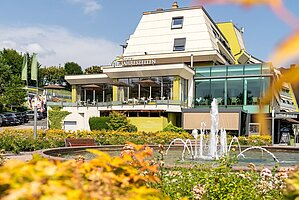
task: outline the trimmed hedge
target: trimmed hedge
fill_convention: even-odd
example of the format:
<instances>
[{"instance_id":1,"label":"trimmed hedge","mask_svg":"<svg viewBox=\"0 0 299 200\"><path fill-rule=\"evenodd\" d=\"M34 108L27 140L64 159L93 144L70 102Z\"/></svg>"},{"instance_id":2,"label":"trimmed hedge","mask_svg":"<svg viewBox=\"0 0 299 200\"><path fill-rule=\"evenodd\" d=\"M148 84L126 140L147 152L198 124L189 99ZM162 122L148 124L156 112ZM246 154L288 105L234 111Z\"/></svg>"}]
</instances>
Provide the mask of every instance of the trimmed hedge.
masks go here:
<instances>
[{"instance_id":1,"label":"trimmed hedge","mask_svg":"<svg viewBox=\"0 0 299 200\"><path fill-rule=\"evenodd\" d=\"M114 131L133 132L137 132L137 127L129 122L129 121L126 116L122 113L113 111L113 112L110 113L109 117L91 117L89 120L90 129L93 130L109 130Z\"/></svg>"},{"instance_id":2,"label":"trimmed hedge","mask_svg":"<svg viewBox=\"0 0 299 200\"><path fill-rule=\"evenodd\" d=\"M108 130L108 127L107 122L109 121L109 117L91 117L89 120L90 129L93 131L94 130Z\"/></svg>"}]
</instances>

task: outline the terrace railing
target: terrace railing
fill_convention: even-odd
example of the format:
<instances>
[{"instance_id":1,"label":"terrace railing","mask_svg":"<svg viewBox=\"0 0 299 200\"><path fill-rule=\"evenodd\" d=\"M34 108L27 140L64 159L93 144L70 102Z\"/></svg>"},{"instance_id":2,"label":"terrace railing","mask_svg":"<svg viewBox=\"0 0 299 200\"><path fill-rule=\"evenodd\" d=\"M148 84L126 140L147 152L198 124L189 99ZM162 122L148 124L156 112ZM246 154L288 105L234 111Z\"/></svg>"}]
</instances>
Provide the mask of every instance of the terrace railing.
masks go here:
<instances>
[{"instance_id":1,"label":"terrace railing","mask_svg":"<svg viewBox=\"0 0 299 200\"><path fill-rule=\"evenodd\" d=\"M54 102L48 101L47 104L49 106L53 106L72 107L105 107L109 108L114 106L129 107L142 106L147 107L151 106L156 106L156 107L161 105L165 106L171 106L169 105L176 106L187 107L189 103L178 100L157 100L153 101L148 101L150 102L144 101L129 101L127 102L123 101L119 101L99 102L80 101L76 102Z\"/></svg>"}]
</instances>

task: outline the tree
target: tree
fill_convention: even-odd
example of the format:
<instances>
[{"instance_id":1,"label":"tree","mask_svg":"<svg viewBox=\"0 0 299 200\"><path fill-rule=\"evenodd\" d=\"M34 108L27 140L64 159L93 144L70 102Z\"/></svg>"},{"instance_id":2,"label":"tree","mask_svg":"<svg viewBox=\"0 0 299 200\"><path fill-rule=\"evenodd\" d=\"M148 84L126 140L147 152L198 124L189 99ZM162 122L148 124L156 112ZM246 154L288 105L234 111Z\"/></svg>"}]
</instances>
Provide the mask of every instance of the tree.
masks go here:
<instances>
[{"instance_id":1,"label":"tree","mask_svg":"<svg viewBox=\"0 0 299 200\"><path fill-rule=\"evenodd\" d=\"M20 74L14 74L13 71L15 70L13 66L10 66L6 63L10 63L3 57L2 52L0 52L0 88L1 86L0 95L0 104L5 106L4 107L12 106L19 107L25 102L26 92L24 88L24 84L22 80L21 79Z\"/></svg>"},{"instance_id":2,"label":"tree","mask_svg":"<svg viewBox=\"0 0 299 200\"><path fill-rule=\"evenodd\" d=\"M65 69L65 74L68 75L72 75L83 74L83 72L81 68L81 66L74 62L67 62L64 67Z\"/></svg>"},{"instance_id":3,"label":"tree","mask_svg":"<svg viewBox=\"0 0 299 200\"><path fill-rule=\"evenodd\" d=\"M5 64L11 67L11 70L13 74L21 74L22 64L23 60L22 55L17 52L16 50L10 49L3 49L3 52L2 50L1 54L4 60L4 64Z\"/></svg>"},{"instance_id":4,"label":"tree","mask_svg":"<svg viewBox=\"0 0 299 200\"><path fill-rule=\"evenodd\" d=\"M19 107L25 102L25 98L27 95L27 93L24 87L23 81L21 79L19 75L11 75L10 81L5 83L4 86L4 91L0 98L0 102L8 107L9 106Z\"/></svg>"},{"instance_id":5,"label":"tree","mask_svg":"<svg viewBox=\"0 0 299 200\"><path fill-rule=\"evenodd\" d=\"M65 83L64 75L65 77L65 69L63 67L49 66L51 67L47 67L41 68L39 70L40 78L43 82L42 85L53 84L57 84L61 85L64 81Z\"/></svg>"},{"instance_id":6,"label":"tree","mask_svg":"<svg viewBox=\"0 0 299 200\"><path fill-rule=\"evenodd\" d=\"M92 66L85 69L85 74L99 74L103 73L102 67L100 66Z\"/></svg>"}]
</instances>

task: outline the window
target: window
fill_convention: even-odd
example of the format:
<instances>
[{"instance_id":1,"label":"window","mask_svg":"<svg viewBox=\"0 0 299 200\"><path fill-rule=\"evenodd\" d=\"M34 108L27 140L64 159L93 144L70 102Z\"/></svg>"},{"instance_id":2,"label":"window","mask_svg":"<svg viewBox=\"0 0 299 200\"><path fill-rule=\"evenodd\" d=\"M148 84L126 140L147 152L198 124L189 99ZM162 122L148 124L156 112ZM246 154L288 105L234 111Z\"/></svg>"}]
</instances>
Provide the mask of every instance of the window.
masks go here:
<instances>
[{"instance_id":1,"label":"window","mask_svg":"<svg viewBox=\"0 0 299 200\"><path fill-rule=\"evenodd\" d=\"M185 49L186 38L175 38L174 41L174 46L173 50L176 51L184 51Z\"/></svg>"},{"instance_id":2,"label":"window","mask_svg":"<svg viewBox=\"0 0 299 200\"><path fill-rule=\"evenodd\" d=\"M172 22L171 29L182 29L183 25L183 17L174 17L173 19L172 17Z\"/></svg>"},{"instance_id":3,"label":"window","mask_svg":"<svg viewBox=\"0 0 299 200\"><path fill-rule=\"evenodd\" d=\"M210 79L205 79L207 80L196 80L195 83L195 89L196 95L195 104L196 106L203 105L210 105L211 101L211 86Z\"/></svg>"}]
</instances>

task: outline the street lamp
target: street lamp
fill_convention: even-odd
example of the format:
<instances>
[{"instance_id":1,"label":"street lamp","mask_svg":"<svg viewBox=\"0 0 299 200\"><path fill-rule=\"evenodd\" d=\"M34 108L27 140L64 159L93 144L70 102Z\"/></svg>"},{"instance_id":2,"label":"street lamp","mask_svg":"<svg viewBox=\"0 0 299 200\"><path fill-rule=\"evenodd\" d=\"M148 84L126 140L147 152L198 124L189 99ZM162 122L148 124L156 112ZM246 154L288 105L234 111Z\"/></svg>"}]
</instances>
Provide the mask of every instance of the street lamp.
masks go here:
<instances>
[{"instance_id":1,"label":"street lamp","mask_svg":"<svg viewBox=\"0 0 299 200\"><path fill-rule=\"evenodd\" d=\"M271 129L272 141L272 147L274 144L274 126L275 114L275 110L273 106L272 108L272 125Z\"/></svg>"}]
</instances>

